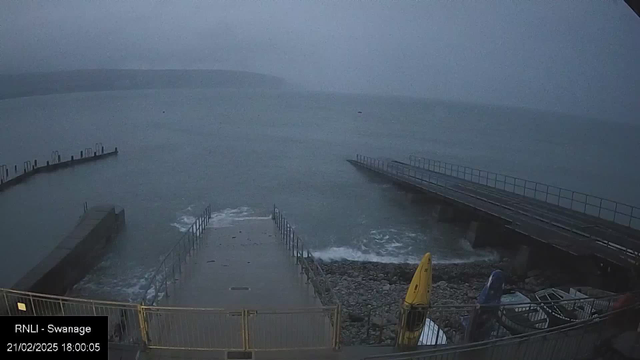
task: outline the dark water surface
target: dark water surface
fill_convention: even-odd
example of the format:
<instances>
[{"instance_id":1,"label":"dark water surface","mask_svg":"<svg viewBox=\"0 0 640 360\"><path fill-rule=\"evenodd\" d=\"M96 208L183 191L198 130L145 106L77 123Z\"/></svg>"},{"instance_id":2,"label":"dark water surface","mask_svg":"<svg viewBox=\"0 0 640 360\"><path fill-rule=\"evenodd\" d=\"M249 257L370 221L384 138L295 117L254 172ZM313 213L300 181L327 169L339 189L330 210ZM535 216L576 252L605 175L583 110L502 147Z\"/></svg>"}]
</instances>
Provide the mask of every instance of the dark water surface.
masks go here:
<instances>
[{"instance_id":1,"label":"dark water surface","mask_svg":"<svg viewBox=\"0 0 640 360\"><path fill-rule=\"evenodd\" d=\"M125 207L128 225L100 266L74 291L80 295L137 300L141 285L192 219L207 204L211 202L217 227L242 218L266 216L274 202L280 206L320 256L383 261L415 260L426 251L432 251L437 261L457 261L489 257L493 253L472 251L462 239L465 230L434 222L428 206L413 203L398 189L357 170L345 161L357 153L402 158L415 154L513 175L640 205L640 170L636 167L640 126L514 109L506 109L402 98L310 93L226 90L149 90L56 95L0 101L0 164L19 164L28 159L48 160L53 149L66 158L100 141L109 149L118 145L120 156L34 178L0 194L0 286L8 287L41 259L73 228L86 200L89 204L112 203Z\"/></svg>"}]
</instances>

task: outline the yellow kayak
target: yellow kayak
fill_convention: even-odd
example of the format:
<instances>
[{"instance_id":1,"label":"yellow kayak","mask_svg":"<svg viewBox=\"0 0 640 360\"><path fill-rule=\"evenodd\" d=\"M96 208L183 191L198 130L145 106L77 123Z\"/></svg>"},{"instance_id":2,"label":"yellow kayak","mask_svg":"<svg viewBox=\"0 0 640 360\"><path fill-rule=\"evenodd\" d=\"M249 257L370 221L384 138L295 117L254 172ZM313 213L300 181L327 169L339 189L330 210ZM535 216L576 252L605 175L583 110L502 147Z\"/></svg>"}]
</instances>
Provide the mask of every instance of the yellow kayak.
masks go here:
<instances>
[{"instance_id":1,"label":"yellow kayak","mask_svg":"<svg viewBox=\"0 0 640 360\"><path fill-rule=\"evenodd\" d=\"M413 348L417 346L427 318L427 311L430 301L432 282L432 276L431 257L430 253L426 253L415 272L406 295L405 300L402 306L402 317L400 320L397 341L397 346L401 348Z\"/></svg>"}]
</instances>

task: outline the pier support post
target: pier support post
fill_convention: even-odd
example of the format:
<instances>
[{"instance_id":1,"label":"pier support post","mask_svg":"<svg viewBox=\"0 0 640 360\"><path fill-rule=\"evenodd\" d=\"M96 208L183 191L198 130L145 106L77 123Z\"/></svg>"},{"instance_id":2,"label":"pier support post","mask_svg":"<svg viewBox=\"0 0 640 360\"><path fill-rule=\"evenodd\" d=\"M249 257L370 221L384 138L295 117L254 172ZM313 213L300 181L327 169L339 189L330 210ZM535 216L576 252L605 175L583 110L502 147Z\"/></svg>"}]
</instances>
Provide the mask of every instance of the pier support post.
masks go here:
<instances>
[{"instance_id":1,"label":"pier support post","mask_svg":"<svg viewBox=\"0 0 640 360\"><path fill-rule=\"evenodd\" d=\"M521 245L518 249L515 257L513 261L513 271L514 275L519 276L525 276L527 273L530 267L532 251L528 246Z\"/></svg>"},{"instance_id":2,"label":"pier support post","mask_svg":"<svg viewBox=\"0 0 640 360\"><path fill-rule=\"evenodd\" d=\"M473 248L489 246L500 245L503 239L504 234L504 230L501 226L479 221L472 221L469 225L466 236L466 238Z\"/></svg>"},{"instance_id":3,"label":"pier support post","mask_svg":"<svg viewBox=\"0 0 640 360\"><path fill-rule=\"evenodd\" d=\"M448 205L445 204L437 205L437 206L435 210L436 217L438 222L451 222L456 219L455 218L456 212L453 206Z\"/></svg>"}]
</instances>

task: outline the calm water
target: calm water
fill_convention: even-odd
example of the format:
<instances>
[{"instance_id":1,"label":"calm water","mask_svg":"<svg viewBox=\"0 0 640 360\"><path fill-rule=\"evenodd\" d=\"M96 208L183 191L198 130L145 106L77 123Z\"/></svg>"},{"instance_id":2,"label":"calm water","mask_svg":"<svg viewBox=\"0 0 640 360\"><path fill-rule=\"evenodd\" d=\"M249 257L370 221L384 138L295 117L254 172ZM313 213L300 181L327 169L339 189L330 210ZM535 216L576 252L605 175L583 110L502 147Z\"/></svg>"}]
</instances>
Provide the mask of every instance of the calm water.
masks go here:
<instances>
[{"instance_id":1,"label":"calm water","mask_svg":"<svg viewBox=\"0 0 640 360\"><path fill-rule=\"evenodd\" d=\"M428 250L435 254L436 261L458 261L492 256L491 252L474 252L461 240L465 229L434 223L428 205L413 204L403 192L350 166L345 160L358 152L369 155L403 158L416 154L514 175L640 205L640 171L636 168L640 126L517 110L454 104L423 100L332 94L304 94L256 91L198 90L151 90L57 95L0 101L0 164L19 165L26 159L48 160L53 149L67 157L100 141L109 149L117 145L121 152L118 157L42 176L0 194L0 286L8 287L41 259L71 230L82 212L83 204L113 203L125 207L128 225L100 266L74 291L79 295L137 300L141 285L192 219L209 202L215 211L215 226L224 226L235 219L267 215L273 203L281 207L320 256L387 261L414 260Z\"/></svg>"}]
</instances>

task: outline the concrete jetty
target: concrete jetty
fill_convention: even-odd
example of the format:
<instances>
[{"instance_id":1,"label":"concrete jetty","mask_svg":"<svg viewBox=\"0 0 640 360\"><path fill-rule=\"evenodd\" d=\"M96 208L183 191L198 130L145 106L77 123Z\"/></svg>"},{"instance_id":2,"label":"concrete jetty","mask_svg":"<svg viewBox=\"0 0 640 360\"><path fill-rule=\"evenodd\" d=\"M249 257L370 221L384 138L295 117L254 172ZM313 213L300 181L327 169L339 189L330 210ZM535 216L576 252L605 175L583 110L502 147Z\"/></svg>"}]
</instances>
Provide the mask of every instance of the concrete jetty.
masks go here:
<instances>
[{"instance_id":1,"label":"concrete jetty","mask_svg":"<svg viewBox=\"0 0 640 360\"><path fill-rule=\"evenodd\" d=\"M0 192L8 189L13 186L17 185L37 174L56 171L62 169L90 162L92 162L118 155L118 148L116 147L111 151L105 151L105 147L98 143L95 148L86 148L80 151L77 158L74 154L67 160L63 160L62 156L56 151L52 152L51 159L44 162L38 162L38 159L24 161L21 167L17 165L9 166L5 164L0 164Z\"/></svg>"}]
</instances>

